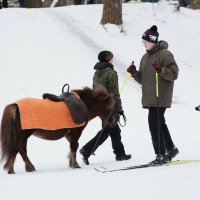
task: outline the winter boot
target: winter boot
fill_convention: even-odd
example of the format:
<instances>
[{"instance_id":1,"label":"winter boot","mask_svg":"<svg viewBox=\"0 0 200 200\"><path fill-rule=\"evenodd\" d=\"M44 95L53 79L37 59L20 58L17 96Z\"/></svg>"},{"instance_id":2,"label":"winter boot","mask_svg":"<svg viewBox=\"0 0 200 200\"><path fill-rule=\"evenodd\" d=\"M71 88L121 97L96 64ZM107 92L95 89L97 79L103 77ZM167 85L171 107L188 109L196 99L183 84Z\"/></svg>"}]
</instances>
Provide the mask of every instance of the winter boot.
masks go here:
<instances>
[{"instance_id":1,"label":"winter boot","mask_svg":"<svg viewBox=\"0 0 200 200\"><path fill-rule=\"evenodd\" d=\"M83 157L82 158L83 162L87 165L89 165L89 159L88 161L89 155L84 149L80 149L79 153L80 151L80 153Z\"/></svg>"},{"instance_id":2,"label":"winter boot","mask_svg":"<svg viewBox=\"0 0 200 200\"><path fill-rule=\"evenodd\" d=\"M126 154L122 155L117 155L116 157L116 161L120 161L132 159L130 158L132 157L131 154L126 155Z\"/></svg>"},{"instance_id":3,"label":"winter boot","mask_svg":"<svg viewBox=\"0 0 200 200\"><path fill-rule=\"evenodd\" d=\"M175 146L173 149L168 151L167 154L169 161L171 161L179 152L179 151Z\"/></svg>"},{"instance_id":4,"label":"winter boot","mask_svg":"<svg viewBox=\"0 0 200 200\"><path fill-rule=\"evenodd\" d=\"M155 157L157 158L151 162L150 163L151 166L160 165L164 164L168 162L169 162L168 156L164 154L159 154Z\"/></svg>"}]
</instances>

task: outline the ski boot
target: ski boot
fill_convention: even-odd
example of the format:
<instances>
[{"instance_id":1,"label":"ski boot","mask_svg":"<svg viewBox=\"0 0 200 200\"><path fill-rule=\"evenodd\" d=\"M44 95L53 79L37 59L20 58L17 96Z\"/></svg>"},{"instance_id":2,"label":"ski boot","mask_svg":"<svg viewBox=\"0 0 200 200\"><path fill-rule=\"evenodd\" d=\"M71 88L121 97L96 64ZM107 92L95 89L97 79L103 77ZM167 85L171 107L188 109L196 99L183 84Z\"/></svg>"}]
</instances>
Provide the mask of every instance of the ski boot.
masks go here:
<instances>
[{"instance_id":1,"label":"ski boot","mask_svg":"<svg viewBox=\"0 0 200 200\"><path fill-rule=\"evenodd\" d=\"M179 151L176 147L174 148L173 149L168 151L167 154L169 161L170 162L179 152Z\"/></svg>"},{"instance_id":2,"label":"ski boot","mask_svg":"<svg viewBox=\"0 0 200 200\"><path fill-rule=\"evenodd\" d=\"M89 159L88 161L89 155L84 149L80 149L79 153L80 151L80 153L83 157L82 158L83 162L87 165L89 165Z\"/></svg>"},{"instance_id":3,"label":"ski boot","mask_svg":"<svg viewBox=\"0 0 200 200\"><path fill-rule=\"evenodd\" d=\"M157 158L149 163L151 166L161 165L166 163L169 162L169 159L167 155L163 154L159 154L155 157Z\"/></svg>"},{"instance_id":4,"label":"ski boot","mask_svg":"<svg viewBox=\"0 0 200 200\"><path fill-rule=\"evenodd\" d=\"M120 161L132 159L130 158L132 157L131 154L123 154L125 155L120 155L116 156L116 161Z\"/></svg>"}]
</instances>

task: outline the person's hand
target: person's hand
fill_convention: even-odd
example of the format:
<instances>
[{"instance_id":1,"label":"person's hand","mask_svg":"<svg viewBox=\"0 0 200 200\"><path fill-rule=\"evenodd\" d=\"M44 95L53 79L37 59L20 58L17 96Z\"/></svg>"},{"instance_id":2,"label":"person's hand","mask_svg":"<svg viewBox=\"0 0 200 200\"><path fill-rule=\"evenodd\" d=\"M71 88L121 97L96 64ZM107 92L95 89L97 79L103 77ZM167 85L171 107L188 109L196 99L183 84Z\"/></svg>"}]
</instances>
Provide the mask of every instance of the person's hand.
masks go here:
<instances>
[{"instance_id":1,"label":"person's hand","mask_svg":"<svg viewBox=\"0 0 200 200\"><path fill-rule=\"evenodd\" d=\"M127 70L127 72L131 74L132 77L136 75L137 71L135 65L130 65Z\"/></svg>"},{"instance_id":2,"label":"person's hand","mask_svg":"<svg viewBox=\"0 0 200 200\"><path fill-rule=\"evenodd\" d=\"M161 64L157 61L154 61L152 64L153 67L156 71L157 72L159 73L162 72L162 68Z\"/></svg>"},{"instance_id":3,"label":"person's hand","mask_svg":"<svg viewBox=\"0 0 200 200\"><path fill-rule=\"evenodd\" d=\"M125 115L123 109L122 111L118 111L119 119L118 121L121 126L125 126L126 124L127 119ZM120 120L120 116L122 116L124 121L124 125L121 125Z\"/></svg>"}]
</instances>

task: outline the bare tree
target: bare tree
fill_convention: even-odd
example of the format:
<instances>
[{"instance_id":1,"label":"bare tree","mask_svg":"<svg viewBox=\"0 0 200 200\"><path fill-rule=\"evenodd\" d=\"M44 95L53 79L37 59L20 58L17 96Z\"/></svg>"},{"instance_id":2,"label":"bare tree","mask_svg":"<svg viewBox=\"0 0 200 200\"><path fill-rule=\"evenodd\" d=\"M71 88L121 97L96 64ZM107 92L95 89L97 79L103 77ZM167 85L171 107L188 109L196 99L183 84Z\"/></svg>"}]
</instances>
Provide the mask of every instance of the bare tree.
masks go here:
<instances>
[{"instance_id":1,"label":"bare tree","mask_svg":"<svg viewBox=\"0 0 200 200\"><path fill-rule=\"evenodd\" d=\"M200 9L200 0L185 0L185 2L186 2L188 6L186 6L192 9ZM180 0L179 1L180 3Z\"/></svg>"},{"instance_id":2,"label":"bare tree","mask_svg":"<svg viewBox=\"0 0 200 200\"><path fill-rule=\"evenodd\" d=\"M43 1L43 7L50 7L53 1L54 0L47 0Z\"/></svg>"},{"instance_id":3,"label":"bare tree","mask_svg":"<svg viewBox=\"0 0 200 200\"><path fill-rule=\"evenodd\" d=\"M42 1L40 0L27 0L27 7L30 8L41 8L42 6Z\"/></svg>"},{"instance_id":4,"label":"bare tree","mask_svg":"<svg viewBox=\"0 0 200 200\"><path fill-rule=\"evenodd\" d=\"M74 0L74 5L79 5L83 4L83 0Z\"/></svg>"},{"instance_id":5,"label":"bare tree","mask_svg":"<svg viewBox=\"0 0 200 200\"><path fill-rule=\"evenodd\" d=\"M121 25L123 24L122 15L122 0L104 0L103 11L102 18L100 23L103 25L107 24L108 23L119 25Z\"/></svg>"}]
</instances>

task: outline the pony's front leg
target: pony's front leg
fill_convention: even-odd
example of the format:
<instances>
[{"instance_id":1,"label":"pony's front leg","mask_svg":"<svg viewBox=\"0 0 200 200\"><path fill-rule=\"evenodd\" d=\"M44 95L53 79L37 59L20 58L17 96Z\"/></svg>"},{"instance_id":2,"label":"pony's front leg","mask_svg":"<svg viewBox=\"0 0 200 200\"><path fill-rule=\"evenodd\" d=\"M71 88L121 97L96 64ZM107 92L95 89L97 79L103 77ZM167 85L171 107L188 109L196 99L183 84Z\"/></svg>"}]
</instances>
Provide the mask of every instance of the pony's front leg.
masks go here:
<instances>
[{"instance_id":1,"label":"pony's front leg","mask_svg":"<svg viewBox=\"0 0 200 200\"><path fill-rule=\"evenodd\" d=\"M77 163L76 156L76 152L75 152L71 150L70 151L68 156L69 158L69 167L72 168L80 168L79 164Z\"/></svg>"},{"instance_id":2,"label":"pony's front leg","mask_svg":"<svg viewBox=\"0 0 200 200\"><path fill-rule=\"evenodd\" d=\"M72 132L72 130L66 134L66 137L70 144L70 151L68 155L69 161L69 167L72 168L80 168L79 164L77 162L76 158L76 154L79 144L78 145L78 140L81 134L81 133L80 129L79 132L76 128L76 132L74 129Z\"/></svg>"}]
</instances>

